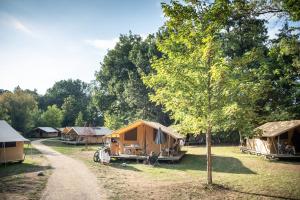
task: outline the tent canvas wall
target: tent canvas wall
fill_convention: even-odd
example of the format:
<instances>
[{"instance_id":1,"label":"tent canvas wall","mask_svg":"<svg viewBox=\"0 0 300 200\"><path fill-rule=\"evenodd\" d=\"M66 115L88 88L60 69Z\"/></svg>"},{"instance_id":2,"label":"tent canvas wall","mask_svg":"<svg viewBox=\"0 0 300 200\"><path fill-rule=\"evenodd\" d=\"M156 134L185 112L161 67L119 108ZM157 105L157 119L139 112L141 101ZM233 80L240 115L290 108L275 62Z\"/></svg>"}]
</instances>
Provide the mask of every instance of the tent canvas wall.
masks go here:
<instances>
[{"instance_id":1,"label":"tent canvas wall","mask_svg":"<svg viewBox=\"0 0 300 200\"><path fill-rule=\"evenodd\" d=\"M156 154L160 153L161 149L165 151L172 149L178 153L179 149L174 149L174 147L179 147L179 143L184 137L178 133L174 130L168 127L166 127L158 123L141 120L134 123L127 126L116 131L112 133L111 152L114 155L124 154L143 155L148 155L152 152L156 153ZM160 127L164 135L165 141L163 144L158 144L155 142L156 134Z\"/></svg>"},{"instance_id":2,"label":"tent canvas wall","mask_svg":"<svg viewBox=\"0 0 300 200\"><path fill-rule=\"evenodd\" d=\"M247 138L245 146L248 150L267 155L270 154L283 154L279 149L281 145L289 145L295 148L295 153L300 155L300 120L293 120L289 121L285 121L269 122L264 124L260 126L255 129L256 135L252 138Z\"/></svg>"},{"instance_id":3,"label":"tent canvas wall","mask_svg":"<svg viewBox=\"0 0 300 200\"><path fill-rule=\"evenodd\" d=\"M24 159L24 142L25 142L29 141L22 136L5 121L4 120L0 120L0 163L14 162L19 161L23 161Z\"/></svg>"}]
</instances>

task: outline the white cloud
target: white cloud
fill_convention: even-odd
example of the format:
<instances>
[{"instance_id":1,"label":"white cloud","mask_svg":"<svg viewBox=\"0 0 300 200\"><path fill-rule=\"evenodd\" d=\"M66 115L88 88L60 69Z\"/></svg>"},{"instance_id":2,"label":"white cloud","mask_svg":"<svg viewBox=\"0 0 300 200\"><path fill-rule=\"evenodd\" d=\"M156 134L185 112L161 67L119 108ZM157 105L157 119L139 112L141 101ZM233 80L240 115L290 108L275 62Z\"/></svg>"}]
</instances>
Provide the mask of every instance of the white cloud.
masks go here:
<instances>
[{"instance_id":1,"label":"white cloud","mask_svg":"<svg viewBox=\"0 0 300 200\"><path fill-rule=\"evenodd\" d=\"M19 19L13 16L6 13L0 12L0 22L5 25L11 27L17 31L24 33L31 36L35 36L35 35L32 29L27 25Z\"/></svg>"},{"instance_id":2,"label":"white cloud","mask_svg":"<svg viewBox=\"0 0 300 200\"><path fill-rule=\"evenodd\" d=\"M101 50L105 50L114 48L114 47L118 41L118 38L113 38L115 39L106 40L100 39L88 40L84 40L85 43L94 47Z\"/></svg>"},{"instance_id":3,"label":"white cloud","mask_svg":"<svg viewBox=\"0 0 300 200\"><path fill-rule=\"evenodd\" d=\"M26 33L26 34L33 35L33 34L32 30L19 20L15 18L11 18L11 24L16 30Z\"/></svg>"}]
</instances>

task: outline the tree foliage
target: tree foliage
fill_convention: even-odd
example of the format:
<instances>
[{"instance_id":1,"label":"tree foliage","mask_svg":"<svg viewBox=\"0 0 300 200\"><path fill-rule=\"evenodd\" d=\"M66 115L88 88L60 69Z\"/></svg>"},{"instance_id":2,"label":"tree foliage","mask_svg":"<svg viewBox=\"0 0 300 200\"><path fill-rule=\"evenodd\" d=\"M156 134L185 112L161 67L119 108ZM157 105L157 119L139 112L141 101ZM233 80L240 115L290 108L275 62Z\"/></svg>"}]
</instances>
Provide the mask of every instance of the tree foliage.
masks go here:
<instances>
[{"instance_id":1,"label":"tree foliage","mask_svg":"<svg viewBox=\"0 0 300 200\"><path fill-rule=\"evenodd\" d=\"M63 118L63 114L62 110L57 107L56 105L51 105L53 106L48 106L46 111L41 114L41 120L42 126L54 127L58 128L61 127Z\"/></svg>"},{"instance_id":2,"label":"tree foliage","mask_svg":"<svg viewBox=\"0 0 300 200\"><path fill-rule=\"evenodd\" d=\"M15 88L14 92L5 92L0 95L0 108L1 114L0 114L3 119L8 120L15 129L22 132L26 132L28 131L35 126L34 115L36 112L38 108L37 103L33 96L29 93L23 90L19 87L18 87L16 88Z\"/></svg>"},{"instance_id":3,"label":"tree foliage","mask_svg":"<svg viewBox=\"0 0 300 200\"><path fill-rule=\"evenodd\" d=\"M150 60L153 56L160 56L160 52L156 48L154 36L149 36L144 42L140 36L129 33L129 35L121 35L114 49L109 50L103 61L101 64L101 69L96 74L96 78L98 86L95 90L95 98L97 102L99 110L101 110L106 120L114 118L105 124L111 124L112 127L119 128L121 124L131 122L138 119L154 120L165 124L169 124L169 116L162 112L162 108L149 101L148 94L152 92L144 85L141 79L141 74L147 74L151 71Z\"/></svg>"}]
</instances>

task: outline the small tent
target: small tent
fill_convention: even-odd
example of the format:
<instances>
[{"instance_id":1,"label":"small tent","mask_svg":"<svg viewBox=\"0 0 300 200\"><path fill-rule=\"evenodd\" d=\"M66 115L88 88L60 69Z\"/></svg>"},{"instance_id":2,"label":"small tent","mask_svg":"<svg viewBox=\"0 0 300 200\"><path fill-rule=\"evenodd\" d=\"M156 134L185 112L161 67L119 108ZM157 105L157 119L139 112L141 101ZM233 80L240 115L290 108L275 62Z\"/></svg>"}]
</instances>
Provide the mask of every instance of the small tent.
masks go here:
<instances>
[{"instance_id":1,"label":"small tent","mask_svg":"<svg viewBox=\"0 0 300 200\"><path fill-rule=\"evenodd\" d=\"M24 159L24 142L25 142L29 141L22 136L5 121L4 120L0 120L0 163L14 162L23 161Z\"/></svg>"},{"instance_id":2,"label":"small tent","mask_svg":"<svg viewBox=\"0 0 300 200\"><path fill-rule=\"evenodd\" d=\"M41 138L45 138L58 137L60 131L54 128L50 127L38 127L29 132L28 136L30 137Z\"/></svg>"}]
</instances>

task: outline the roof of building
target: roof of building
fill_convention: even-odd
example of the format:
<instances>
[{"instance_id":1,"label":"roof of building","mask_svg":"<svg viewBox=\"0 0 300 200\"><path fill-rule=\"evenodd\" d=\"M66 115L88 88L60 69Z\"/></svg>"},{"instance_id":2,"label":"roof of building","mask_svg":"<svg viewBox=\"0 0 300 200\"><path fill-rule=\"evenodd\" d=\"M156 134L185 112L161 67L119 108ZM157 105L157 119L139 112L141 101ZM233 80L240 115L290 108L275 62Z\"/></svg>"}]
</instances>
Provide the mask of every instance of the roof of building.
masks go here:
<instances>
[{"instance_id":1,"label":"roof of building","mask_svg":"<svg viewBox=\"0 0 300 200\"><path fill-rule=\"evenodd\" d=\"M38 127L33 130L39 129L45 132L50 133L54 132L58 132L59 130L56 129L51 127Z\"/></svg>"},{"instance_id":2,"label":"roof of building","mask_svg":"<svg viewBox=\"0 0 300 200\"><path fill-rule=\"evenodd\" d=\"M127 132L127 131L137 127L144 124L145 125L147 125L153 128L157 129L161 128L162 131L167 134L173 137L173 138L180 139L185 138L175 130L169 127L167 127L159 123L155 122L147 121L143 120L139 120L135 122L112 133L113 135L117 134L121 134Z\"/></svg>"},{"instance_id":3,"label":"roof of building","mask_svg":"<svg viewBox=\"0 0 300 200\"><path fill-rule=\"evenodd\" d=\"M266 137L274 137L286 132L290 130L299 126L300 126L300 120L293 120L289 121L282 121L272 122L268 122L254 129L257 133L259 136Z\"/></svg>"},{"instance_id":4,"label":"roof of building","mask_svg":"<svg viewBox=\"0 0 300 200\"><path fill-rule=\"evenodd\" d=\"M72 127L69 131L68 133L72 131L73 131L79 135L84 135L86 136L91 135L102 136L112 133L112 130L109 129L105 127Z\"/></svg>"},{"instance_id":5,"label":"roof of building","mask_svg":"<svg viewBox=\"0 0 300 200\"><path fill-rule=\"evenodd\" d=\"M29 140L25 138L21 135L5 121L4 120L0 120L0 142L8 142L25 141L29 141Z\"/></svg>"}]
</instances>

